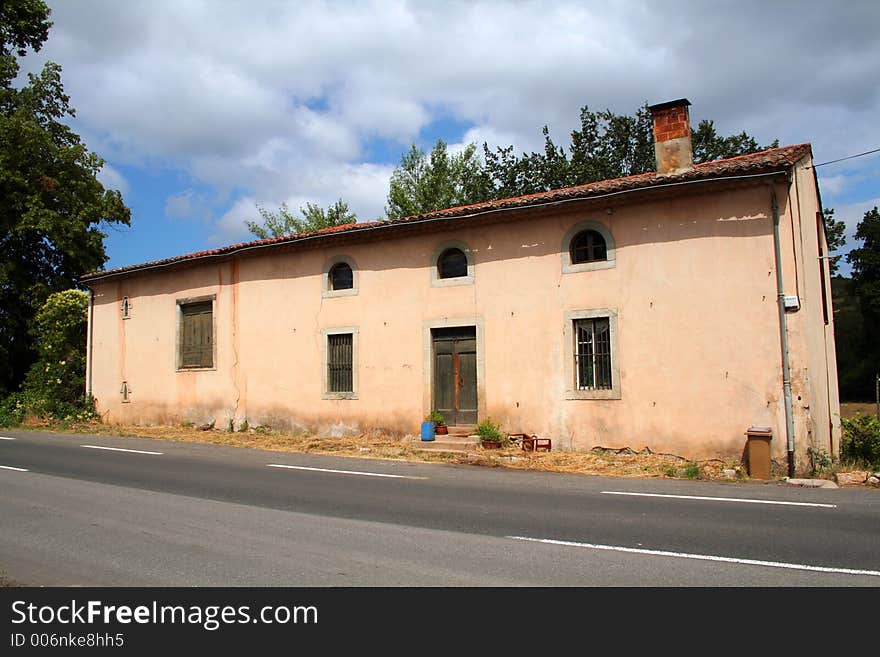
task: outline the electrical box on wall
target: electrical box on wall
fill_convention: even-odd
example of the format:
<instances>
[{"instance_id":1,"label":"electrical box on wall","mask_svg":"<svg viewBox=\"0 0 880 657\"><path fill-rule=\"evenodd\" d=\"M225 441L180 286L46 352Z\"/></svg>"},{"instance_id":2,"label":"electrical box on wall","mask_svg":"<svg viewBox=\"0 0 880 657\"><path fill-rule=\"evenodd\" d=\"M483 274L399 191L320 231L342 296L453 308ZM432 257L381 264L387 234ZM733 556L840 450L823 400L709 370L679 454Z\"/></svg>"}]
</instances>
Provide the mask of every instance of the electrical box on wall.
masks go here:
<instances>
[{"instance_id":1,"label":"electrical box on wall","mask_svg":"<svg viewBox=\"0 0 880 657\"><path fill-rule=\"evenodd\" d=\"M799 298L797 295L786 295L784 298L784 307L786 311L796 311L800 309Z\"/></svg>"}]
</instances>

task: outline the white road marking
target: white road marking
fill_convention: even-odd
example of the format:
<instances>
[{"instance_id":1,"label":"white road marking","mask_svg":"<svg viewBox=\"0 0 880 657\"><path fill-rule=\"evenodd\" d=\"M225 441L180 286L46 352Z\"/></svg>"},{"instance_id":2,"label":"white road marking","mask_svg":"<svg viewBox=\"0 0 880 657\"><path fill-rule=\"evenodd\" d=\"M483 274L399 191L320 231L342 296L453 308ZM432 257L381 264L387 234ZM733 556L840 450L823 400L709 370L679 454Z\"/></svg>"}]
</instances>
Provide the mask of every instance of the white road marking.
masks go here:
<instances>
[{"instance_id":1,"label":"white road marking","mask_svg":"<svg viewBox=\"0 0 880 657\"><path fill-rule=\"evenodd\" d=\"M614 546L567 541L516 536L507 536L506 538L523 541L590 549L648 555L740 564L817 572L880 577L880 571L818 566L728 557L713 555L706 555Z\"/></svg>"},{"instance_id":2,"label":"white road marking","mask_svg":"<svg viewBox=\"0 0 880 657\"><path fill-rule=\"evenodd\" d=\"M636 496L684 499L710 501L734 502L761 504L814 507L827 508L837 508L837 505L833 504L810 503L768 500L763 500L740 498L734 498L703 496L697 496L662 494L631 492L613 491L602 491L601 494Z\"/></svg>"},{"instance_id":3,"label":"white road marking","mask_svg":"<svg viewBox=\"0 0 880 657\"><path fill-rule=\"evenodd\" d=\"M17 467L0 465L0 469L4 469L9 470L21 472L28 472L29 470L23 468L19 468Z\"/></svg>"},{"instance_id":4,"label":"white road marking","mask_svg":"<svg viewBox=\"0 0 880 657\"><path fill-rule=\"evenodd\" d=\"M15 440L15 438L13 437L0 436L0 440Z\"/></svg>"},{"instance_id":5,"label":"white road marking","mask_svg":"<svg viewBox=\"0 0 880 657\"><path fill-rule=\"evenodd\" d=\"M269 467L329 473L366 476L388 478L396 478L422 480L427 479L427 477L409 476L390 474L368 472L318 468L312 467L278 464L268 464Z\"/></svg>"},{"instance_id":6,"label":"white road marking","mask_svg":"<svg viewBox=\"0 0 880 657\"><path fill-rule=\"evenodd\" d=\"M81 447L95 449L113 451L142 454L153 455L162 455L163 453L159 452L138 450L119 448L103 446L87 445L80 445Z\"/></svg>"}]
</instances>

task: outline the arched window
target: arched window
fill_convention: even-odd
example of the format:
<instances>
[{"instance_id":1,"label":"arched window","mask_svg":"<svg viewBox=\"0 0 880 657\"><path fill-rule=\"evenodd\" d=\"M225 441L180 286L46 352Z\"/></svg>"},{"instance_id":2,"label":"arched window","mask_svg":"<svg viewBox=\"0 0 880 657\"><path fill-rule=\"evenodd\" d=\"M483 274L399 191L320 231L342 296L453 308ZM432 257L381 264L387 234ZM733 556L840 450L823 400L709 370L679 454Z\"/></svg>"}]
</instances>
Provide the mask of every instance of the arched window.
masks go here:
<instances>
[{"instance_id":1,"label":"arched window","mask_svg":"<svg viewBox=\"0 0 880 657\"><path fill-rule=\"evenodd\" d=\"M601 223L589 220L580 222L570 227L564 236L561 245L562 274L570 274L612 268L616 267L616 247L614 238L609 228Z\"/></svg>"},{"instance_id":2,"label":"arched window","mask_svg":"<svg viewBox=\"0 0 880 657\"><path fill-rule=\"evenodd\" d=\"M322 298L328 298L358 295L359 275L357 263L349 256L337 254L329 258L325 263L322 276Z\"/></svg>"},{"instance_id":3,"label":"arched window","mask_svg":"<svg viewBox=\"0 0 880 657\"><path fill-rule=\"evenodd\" d=\"M577 233L570 243L570 256L572 264L578 264L603 261L607 260L607 249L606 242L603 236L597 231L588 229Z\"/></svg>"},{"instance_id":4,"label":"arched window","mask_svg":"<svg viewBox=\"0 0 880 657\"><path fill-rule=\"evenodd\" d=\"M455 248L447 248L440 256L437 261L437 268L438 278L443 279L466 277L468 276L468 260L466 255L461 249Z\"/></svg>"},{"instance_id":5,"label":"arched window","mask_svg":"<svg viewBox=\"0 0 880 657\"><path fill-rule=\"evenodd\" d=\"M344 262L339 262L332 267L329 272L329 282L330 290L335 291L352 289L354 285L353 278L353 272L351 266Z\"/></svg>"}]
</instances>

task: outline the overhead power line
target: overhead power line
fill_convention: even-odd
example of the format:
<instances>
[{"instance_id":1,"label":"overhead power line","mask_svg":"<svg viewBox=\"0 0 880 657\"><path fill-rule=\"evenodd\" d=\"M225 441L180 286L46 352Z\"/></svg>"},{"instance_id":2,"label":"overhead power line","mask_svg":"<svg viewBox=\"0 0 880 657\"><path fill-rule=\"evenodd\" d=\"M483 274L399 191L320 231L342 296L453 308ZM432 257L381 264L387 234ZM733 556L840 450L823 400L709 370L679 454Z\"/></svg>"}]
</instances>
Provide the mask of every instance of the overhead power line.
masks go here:
<instances>
[{"instance_id":1,"label":"overhead power line","mask_svg":"<svg viewBox=\"0 0 880 657\"><path fill-rule=\"evenodd\" d=\"M812 169L813 168L843 161L856 158L870 154L880 152L880 148L876 148L871 150L861 153L837 159L813 165Z\"/></svg>"}]
</instances>

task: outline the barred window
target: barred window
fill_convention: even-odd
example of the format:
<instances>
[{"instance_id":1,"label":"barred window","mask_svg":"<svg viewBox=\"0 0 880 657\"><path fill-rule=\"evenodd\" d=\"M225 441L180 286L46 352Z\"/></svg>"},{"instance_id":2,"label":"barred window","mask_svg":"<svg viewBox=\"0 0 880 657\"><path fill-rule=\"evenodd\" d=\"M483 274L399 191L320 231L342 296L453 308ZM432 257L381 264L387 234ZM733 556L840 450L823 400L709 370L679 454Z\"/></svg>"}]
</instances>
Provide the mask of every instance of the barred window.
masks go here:
<instances>
[{"instance_id":1,"label":"barred window","mask_svg":"<svg viewBox=\"0 0 880 657\"><path fill-rule=\"evenodd\" d=\"M121 314L123 319L127 319L130 318L130 301L128 296L123 296L121 304Z\"/></svg>"},{"instance_id":2,"label":"barred window","mask_svg":"<svg viewBox=\"0 0 880 657\"><path fill-rule=\"evenodd\" d=\"M209 368L214 366L213 315L213 302L209 300L195 303L180 304L179 359L179 369L202 368Z\"/></svg>"},{"instance_id":3,"label":"barred window","mask_svg":"<svg viewBox=\"0 0 880 657\"><path fill-rule=\"evenodd\" d=\"M349 333L327 335L327 377L328 393L353 393L353 334Z\"/></svg>"},{"instance_id":4,"label":"barred window","mask_svg":"<svg viewBox=\"0 0 880 657\"><path fill-rule=\"evenodd\" d=\"M611 345L609 319L605 318L578 319L573 321L575 342L574 359L575 385L577 390L608 390L612 387Z\"/></svg>"}]
</instances>

